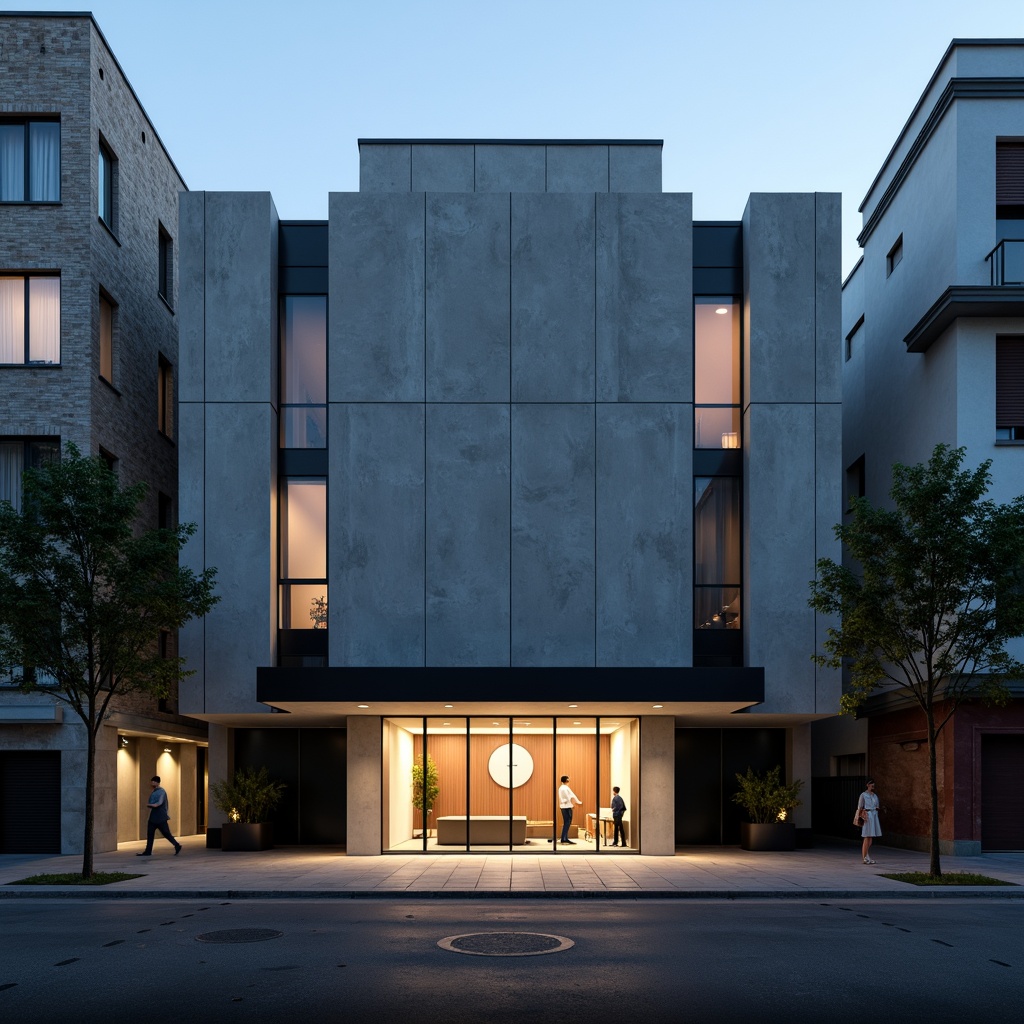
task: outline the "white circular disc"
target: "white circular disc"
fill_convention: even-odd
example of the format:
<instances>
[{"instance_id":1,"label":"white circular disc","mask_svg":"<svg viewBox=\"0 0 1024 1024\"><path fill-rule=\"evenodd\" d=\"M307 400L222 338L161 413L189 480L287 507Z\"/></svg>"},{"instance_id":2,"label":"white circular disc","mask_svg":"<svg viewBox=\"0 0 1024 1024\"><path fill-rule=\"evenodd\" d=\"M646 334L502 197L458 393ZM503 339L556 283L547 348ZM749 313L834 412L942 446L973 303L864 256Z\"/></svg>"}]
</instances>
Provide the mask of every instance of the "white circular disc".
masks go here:
<instances>
[{"instance_id":1,"label":"white circular disc","mask_svg":"<svg viewBox=\"0 0 1024 1024\"><path fill-rule=\"evenodd\" d=\"M525 748L517 744L510 745L506 743L497 747L489 757L488 770L492 780L505 788L509 788L509 762L512 761L511 780L512 788L519 788L531 778L534 768L533 758Z\"/></svg>"}]
</instances>

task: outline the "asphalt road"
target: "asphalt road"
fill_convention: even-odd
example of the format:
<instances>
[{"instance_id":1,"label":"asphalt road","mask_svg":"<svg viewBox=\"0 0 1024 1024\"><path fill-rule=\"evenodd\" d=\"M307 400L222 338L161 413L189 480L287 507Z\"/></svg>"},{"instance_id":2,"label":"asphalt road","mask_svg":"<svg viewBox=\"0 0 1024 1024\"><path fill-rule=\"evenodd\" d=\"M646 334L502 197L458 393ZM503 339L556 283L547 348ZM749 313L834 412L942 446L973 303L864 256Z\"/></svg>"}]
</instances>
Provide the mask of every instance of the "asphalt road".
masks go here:
<instances>
[{"instance_id":1,"label":"asphalt road","mask_svg":"<svg viewBox=\"0 0 1024 1024\"><path fill-rule=\"evenodd\" d=\"M985 900L811 902L797 901L544 901L246 901L237 903L153 901L12 901L0 904L0 1021L133 1022L279 1021L416 1022L647 1022L865 1022L875 1020L964 1024L1020 1020L1024 998L1024 902ZM481 932L504 933L491 946L524 946L523 932L562 936L574 943L563 951L531 956L466 956L437 946L442 938ZM260 942L207 942L198 935L259 929L282 933Z\"/></svg>"}]
</instances>

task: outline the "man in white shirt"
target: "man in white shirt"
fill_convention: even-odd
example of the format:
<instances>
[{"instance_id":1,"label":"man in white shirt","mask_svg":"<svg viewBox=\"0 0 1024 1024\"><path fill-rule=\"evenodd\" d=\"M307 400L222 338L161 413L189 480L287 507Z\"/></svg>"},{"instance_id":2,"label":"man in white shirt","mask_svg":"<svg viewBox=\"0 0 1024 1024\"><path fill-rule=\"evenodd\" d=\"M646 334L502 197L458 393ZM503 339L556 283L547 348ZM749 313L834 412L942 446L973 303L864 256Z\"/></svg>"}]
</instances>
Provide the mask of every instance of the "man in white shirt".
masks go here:
<instances>
[{"instance_id":1,"label":"man in white shirt","mask_svg":"<svg viewBox=\"0 0 1024 1024\"><path fill-rule=\"evenodd\" d=\"M573 804L581 805L582 803L568 785L569 775L563 775L560 780L561 784L558 790L558 801L563 821L561 837L561 843L575 846L575 842L568 838L568 832L572 822L573 814Z\"/></svg>"}]
</instances>

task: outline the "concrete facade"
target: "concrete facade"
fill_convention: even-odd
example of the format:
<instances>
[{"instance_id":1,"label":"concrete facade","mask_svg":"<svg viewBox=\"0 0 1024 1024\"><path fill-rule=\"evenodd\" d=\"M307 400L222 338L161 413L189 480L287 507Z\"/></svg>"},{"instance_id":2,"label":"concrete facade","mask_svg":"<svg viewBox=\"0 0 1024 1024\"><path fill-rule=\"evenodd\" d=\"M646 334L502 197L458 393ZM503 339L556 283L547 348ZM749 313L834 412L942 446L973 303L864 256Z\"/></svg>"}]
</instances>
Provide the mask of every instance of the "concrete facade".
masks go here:
<instances>
[{"instance_id":1,"label":"concrete facade","mask_svg":"<svg viewBox=\"0 0 1024 1024\"><path fill-rule=\"evenodd\" d=\"M862 459L864 492L876 504L887 501L893 463L913 464L926 461L937 443L967 448L966 467L992 459L990 498L1003 503L1021 494L1021 441L1000 438L996 428L996 338L1024 337L1024 307L1019 286L993 278L991 254L1003 238L1024 238L1024 230L999 229L996 192L998 143L1024 138L1024 107L1020 74L1024 40L953 40L863 201L862 258L843 285L842 302L843 465L846 470L845 498L858 487L857 461ZM879 773L879 791L894 788L889 830L899 842L911 845L926 842L927 822L921 816L927 804L920 791L919 721L909 735L894 719L914 714L877 703L854 732L819 734L836 753L866 753L870 772ZM955 813L951 792L980 794L985 784L980 756L952 753L962 749L946 735L940 764L942 799L941 843L945 852L978 853L986 830L980 813ZM1024 747L1017 699L1004 719ZM957 737L968 724L954 720L947 729ZM891 255L899 240L902 257L894 266ZM1010 648L1020 658L1024 641L1016 640Z\"/></svg>"},{"instance_id":2,"label":"concrete facade","mask_svg":"<svg viewBox=\"0 0 1024 1024\"><path fill-rule=\"evenodd\" d=\"M839 516L839 197L824 195L752 195L743 219L725 229L743 240L741 261L697 290L691 196L661 193L660 142L361 141L359 194L332 193L325 225L277 221L269 195L189 192L181 202L182 268L182 514L200 527L185 556L194 569L218 565L222 599L210 617L183 630L182 648L197 672L182 690L183 710L216 725L211 747L253 730L268 744L277 726L347 728L345 832L348 853L379 853L406 815L383 806L409 789L387 766L413 748L421 716L436 716L436 743L447 743L441 717L500 718L511 730L558 718L563 763L571 760L572 716L640 730L637 756L623 738L611 740L611 769L630 782L631 833L644 853L671 854L675 849L676 726L802 730L788 745L787 765L809 770L805 723L837 711L839 680L809 662L824 624L805 605L816 556L838 555L829 529ZM742 650L712 658L694 619L694 480L721 474L723 465L743 490ZM327 449L278 450L277 304L285 295L326 293ZM732 294L743 309L742 452L694 451L694 295ZM278 627L278 493L289 478L326 479L327 634ZM286 255L314 236L324 238L321 263ZM233 754L211 750L211 762L228 771ZM588 792L589 810L611 797ZM796 824L809 827L809 805Z\"/></svg>"},{"instance_id":3,"label":"concrete facade","mask_svg":"<svg viewBox=\"0 0 1024 1024\"><path fill-rule=\"evenodd\" d=\"M178 293L174 265L178 247L178 192L186 187L94 20L87 14L5 14L0 20L0 43L4 64L0 122L17 123L39 119L59 121L59 198L48 202L10 201L0 202L0 275L43 273L60 277L60 359L50 365L0 365L0 442L43 439L75 444L85 454L107 453L124 483L145 481L149 487L142 512L146 526L156 527L162 496L176 515L178 434L172 397L178 371ZM136 775L147 780L141 788L119 766L118 737L173 737L175 750L205 738L205 725L179 717L174 697L161 707L155 698L135 694L120 701L98 737L95 850L113 850L120 837L139 838L138 809L163 750L142 752ZM60 846L59 853L81 852L86 746L84 727L70 709L45 726L25 724L24 716L43 698L0 687L0 757L9 768L21 754L50 750L60 754ZM113 217L109 226L98 217L98 151L101 142L116 160ZM114 307L112 356L108 379L100 374L100 295ZM162 359L169 370L171 399L163 431L158 420L158 367ZM160 295L160 229L170 238L170 267L164 295ZM196 832L196 787L192 781L190 818L182 819L186 832ZM196 765L194 747L179 760Z\"/></svg>"}]
</instances>

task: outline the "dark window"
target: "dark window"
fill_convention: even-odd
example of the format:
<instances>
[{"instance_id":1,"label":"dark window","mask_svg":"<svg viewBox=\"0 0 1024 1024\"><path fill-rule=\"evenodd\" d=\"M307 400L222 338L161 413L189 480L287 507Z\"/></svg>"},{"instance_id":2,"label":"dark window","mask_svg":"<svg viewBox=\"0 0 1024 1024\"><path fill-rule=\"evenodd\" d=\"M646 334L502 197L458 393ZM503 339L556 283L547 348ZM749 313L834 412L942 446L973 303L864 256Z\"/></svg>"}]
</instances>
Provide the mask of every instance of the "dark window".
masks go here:
<instances>
[{"instance_id":1,"label":"dark window","mask_svg":"<svg viewBox=\"0 0 1024 1024\"><path fill-rule=\"evenodd\" d=\"M104 141L100 139L99 144L98 167L98 216L112 232L116 232L117 228L116 217L116 204L118 188L118 161Z\"/></svg>"},{"instance_id":2,"label":"dark window","mask_svg":"<svg viewBox=\"0 0 1024 1024\"><path fill-rule=\"evenodd\" d=\"M887 255L886 266L886 270L887 276L891 275L902 260L903 256L903 236L901 234L892 248Z\"/></svg>"},{"instance_id":3,"label":"dark window","mask_svg":"<svg viewBox=\"0 0 1024 1024\"><path fill-rule=\"evenodd\" d=\"M173 295L173 241L169 233L164 229L163 224L158 224L159 246L158 294L171 306Z\"/></svg>"},{"instance_id":4,"label":"dark window","mask_svg":"<svg viewBox=\"0 0 1024 1024\"><path fill-rule=\"evenodd\" d=\"M118 471L118 458L101 446L99 449L99 455L106 465L109 470L116 475Z\"/></svg>"},{"instance_id":5,"label":"dark window","mask_svg":"<svg viewBox=\"0 0 1024 1024\"><path fill-rule=\"evenodd\" d=\"M0 364L19 365L32 364L43 365L58 364L60 360L60 278L54 275L44 276L2 275L0 279Z\"/></svg>"},{"instance_id":6,"label":"dark window","mask_svg":"<svg viewBox=\"0 0 1024 1024\"><path fill-rule=\"evenodd\" d=\"M174 404L173 383L173 368L171 364L164 356L160 355L158 359L158 429L165 437L173 438L173 408Z\"/></svg>"},{"instance_id":7,"label":"dark window","mask_svg":"<svg viewBox=\"0 0 1024 1024\"><path fill-rule=\"evenodd\" d=\"M996 337L996 441L1011 441L1024 442L1024 337Z\"/></svg>"},{"instance_id":8,"label":"dark window","mask_svg":"<svg viewBox=\"0 0 1024 1024\"><path fill-rule=\"evenodd\" d=\"M850 361L856 343L858 346L862 341L861 334L864 322L864 317L862 314L851 331L846 335L845 342L845 360Z\"/></svg>"},{"instance_id":9,"label":"dark window","mask_svg":"<svg viewBox=\"0 0 1024 1024\"><path fill-rule=\"evenodd\" d=\"M833 755L834 768L833 775L842 777L857 776L862 776L866 774L866 754L862 753L855 754Z\"/></svg>"},{"instance_id":10,"label":"dark window","mask_svg":"<svg viewBox=\"0 0 1024 1024\"><path fill-rule=\"evenodd\" d=\"M846 474L846 509L849 513L850 499L866 496L865 473L865 457L862 455L848 467Z\"/></svg>"},{"instance_id":11,"label":"dark window","mask_svg":"<svg viewBox=\"0 0 1024 1024\"><path fill-rule=\"evenodd\" d=\"M105 295L101 293L99 300L100 321L99 326L99 376L110 384L114 384L114 355L116 308L112 301Z\"/></svg>"},{"instance_id":12,"label":"dark window","mask_svg":"<svg viewBox=\"0 0 1024 1024\"><path fill-rule=\"evenodd\" d=\"M162 492L158 492L158 528L163 529L172 529L174 525L173 518L173 505L172 498Z\"/></svg>"},{"instance_id":13,"label":"dark window","mask_svg":"<svg viewBox=\"0 0 1024 1024\"><path fill-rule=\"evenodd\" d=\"M60 456L60 438L30 439L7 437L0 437L0 501L9 501L16 510L20 510L22 502L22 473L27 470L40 468L49 462L58 460Z\"/></svg>"},{"instance_id":14,"label":"dark window","mask_svg":"<svg viewBox=\"0 0 1024 1024\"><path fill-rule=\"evenodd\" d=\"M56 202L60 200L60 121L6 120L0 122L0 202Z\"/></svg>"}]
</instances>

